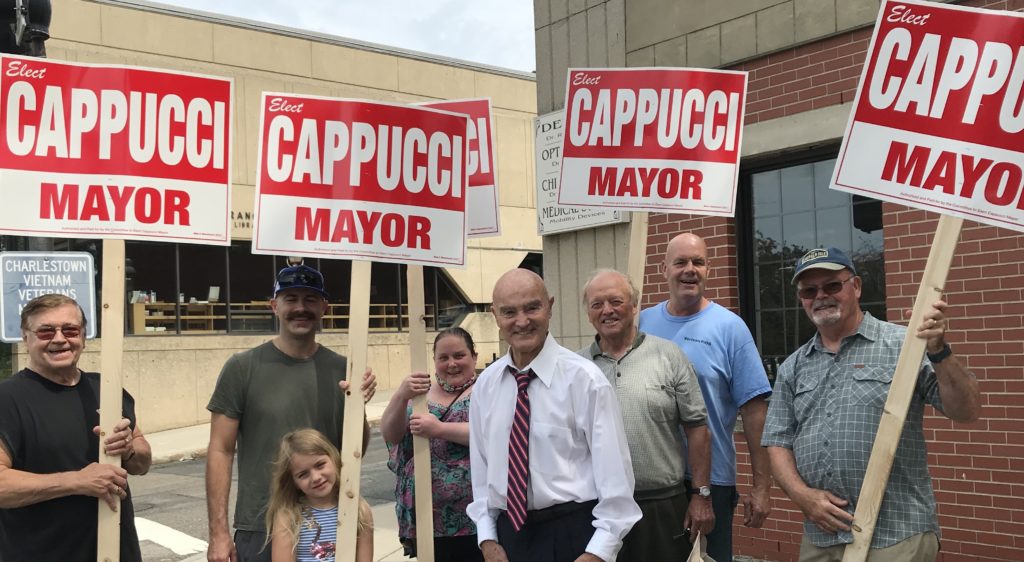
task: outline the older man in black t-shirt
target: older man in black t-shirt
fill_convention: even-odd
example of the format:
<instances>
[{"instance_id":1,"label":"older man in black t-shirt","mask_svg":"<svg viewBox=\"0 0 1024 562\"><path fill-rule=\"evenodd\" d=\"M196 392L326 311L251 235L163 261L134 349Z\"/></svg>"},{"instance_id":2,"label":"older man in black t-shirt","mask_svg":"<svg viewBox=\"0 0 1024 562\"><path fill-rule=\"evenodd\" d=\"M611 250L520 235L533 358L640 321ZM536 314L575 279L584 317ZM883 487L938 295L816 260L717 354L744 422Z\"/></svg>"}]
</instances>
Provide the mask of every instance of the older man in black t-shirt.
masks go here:
<instances>
[{"instance_id":1,"label":"older man in black t-shirt","mask_svg":"<svg viewBox=\"0 0 1024 562\"><path fill-rule=\"evenodd\" d=\"M147 473L151 462L151 448L136 423L133 397L123 392L123 417L103 441L107 454L121 457L120 466L97 463L99 446L99 375L80 371L77 366L84 345L85 317L75 300L61 295L46 295L30 301L22 311L21 329L29 357L28 367L0 384L0 560L7 562L58 560L65 562L91 562L97 559L97 500L101 500L121 513L121 562L142 562L126 475Z\"/></svg>"}]
</instances>

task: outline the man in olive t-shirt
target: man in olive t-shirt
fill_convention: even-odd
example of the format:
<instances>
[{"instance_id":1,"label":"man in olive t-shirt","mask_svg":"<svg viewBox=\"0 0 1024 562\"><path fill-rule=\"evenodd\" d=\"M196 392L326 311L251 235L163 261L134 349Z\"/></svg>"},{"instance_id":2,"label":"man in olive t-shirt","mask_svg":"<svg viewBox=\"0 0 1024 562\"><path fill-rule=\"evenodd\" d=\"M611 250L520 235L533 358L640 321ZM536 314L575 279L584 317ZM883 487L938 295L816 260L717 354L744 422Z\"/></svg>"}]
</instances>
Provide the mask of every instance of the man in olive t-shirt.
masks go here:
<instances>
[{"instance_id":1,"label":"man in olive t-shirt","mask_svg":"<svg viewBox=\"0 0 1024 562\"><path fill-rule=\"evenodd\" d=\"M211 562L270 562L271 547L264 548L266 533L263 520L269 492L272 463L284 434L295 429L311 427L323 433L334 443L340 446L344 406L343 394L338 387L346 388L346 358L316 343L315 334L328 307L322 274L310 267L300 265L284 268L278 273L271 306L280 324L279 334L271 341L231 357L222 369L207 409L211 411L211 430L206 477L210 540L207 559ZM236 443L238 452L238 491L234 520L236 531L233 541L228 529L227 508ZM366 401L374 393L374 376L367 370L361 387ZM369 427L364 420L364 449L369 437Z\"/></svg>"}]
</instances>

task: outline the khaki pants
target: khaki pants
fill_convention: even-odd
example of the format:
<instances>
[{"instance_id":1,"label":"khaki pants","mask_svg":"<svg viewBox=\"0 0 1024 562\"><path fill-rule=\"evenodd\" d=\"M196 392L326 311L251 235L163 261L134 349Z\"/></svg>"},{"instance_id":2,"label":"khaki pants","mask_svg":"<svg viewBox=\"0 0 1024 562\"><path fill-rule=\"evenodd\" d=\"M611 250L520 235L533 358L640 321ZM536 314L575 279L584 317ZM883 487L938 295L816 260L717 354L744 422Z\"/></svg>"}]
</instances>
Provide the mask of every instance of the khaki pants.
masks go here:
<instances>
[{"instance_id":1,"label":"khaki pants","mask_svg":"<svg viewBox=\"0 0 1024 562\"><path fill-rule=\"evenodd\" d=\"M912 536L890 547L879 549L870 549L866 562L935 562L939 545L935 534L929 532ZM841 562L844 554L845 545L839 545L825 548L817 547L810 543L805 534L801 544L799 562Z\"/></svg>"}]
</instances>

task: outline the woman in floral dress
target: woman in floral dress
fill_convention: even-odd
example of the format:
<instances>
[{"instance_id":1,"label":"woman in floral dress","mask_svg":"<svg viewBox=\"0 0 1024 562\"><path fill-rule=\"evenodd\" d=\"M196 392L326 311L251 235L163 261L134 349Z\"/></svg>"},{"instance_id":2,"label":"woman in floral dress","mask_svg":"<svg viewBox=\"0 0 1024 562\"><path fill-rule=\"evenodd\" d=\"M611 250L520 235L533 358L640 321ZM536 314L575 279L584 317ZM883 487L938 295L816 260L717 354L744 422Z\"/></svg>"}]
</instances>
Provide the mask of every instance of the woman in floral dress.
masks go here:
<instances>
[{"instance_id":1,"label":"woman in floral dress","mask_svg":"<svg viewBox=\"0 0 1024 562\"><path fill-rule=\"evenodd\" d=\"M466 508L472 499L469 447L469 417L470 397L477 374L475 368L477 355L471 335L460 327L441 331L434 340L435 381L426 373L411 373L395 392L382 417L381 431L390 452L389 467L396 475L396 510L400 538L407 556L416 556L413 448L412 435L430 437L433 500L434 553L436 562L463 562L484 561L477 544L476 528L466 513ZM409 401L414 397L426 393L429 414L413 415Z\"/></svg>"}]
</instances>

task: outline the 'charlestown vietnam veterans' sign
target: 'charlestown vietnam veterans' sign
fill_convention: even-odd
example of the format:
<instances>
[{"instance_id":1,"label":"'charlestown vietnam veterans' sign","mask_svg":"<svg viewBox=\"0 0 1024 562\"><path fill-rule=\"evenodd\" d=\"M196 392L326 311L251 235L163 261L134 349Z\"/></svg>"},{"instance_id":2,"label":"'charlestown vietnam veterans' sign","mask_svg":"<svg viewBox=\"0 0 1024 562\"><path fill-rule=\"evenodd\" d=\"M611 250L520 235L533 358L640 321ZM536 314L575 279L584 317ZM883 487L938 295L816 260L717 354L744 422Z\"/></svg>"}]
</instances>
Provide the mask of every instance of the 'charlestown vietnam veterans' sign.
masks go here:
<instances>
[{"instance_id":1,"label":"'charlestown vietnam veterans' sign","mask_svg":"<svg viewBox=\"0 0 1024 562\"><path fill-rule=\"evenodd\" d=\"M256 216L252 252L258 254L301 255L450 267L464 266L466 242L466 206L467 116L425 107L278 93L263 93L259 170L254 207Z\"/></svg>"},{"instance_id":2,"label":"'charlestown vietnam veterans' sign","mask_svg":"<svg viewBox=\"0 0 1024 562\"><path fill-rule=\"evenodd\" d=\"M745 72L697 69L646 68L642 69L569 69L565 106L566 122L558 203L565 206L615 207L627 210L692 213L705 215L734 216L747 76Z\"/></svg>"},{"instance_id":3,"label":"'charlestown vietnam veterans' sign","mask_svg":"<svg viewBox=\"0 0 1024 562\"><path fill-rule=\"evenodd\" d=\"M232 80L173 71L110 65L96 65L3 55L0 59L0 197L0 233L28 236L130 239L226 245L230 243L229 219Z\"/></svg>"},{"instance_id":4,"label":"'charlestown vietnam veterans' sign","mask_svg":"<svg viewBox=\"0 0 1024 562\"><path fill-rule=\"evenodd\" d=\"M0 341L11 343L21 341L20 314L25 305L34 298L48 294L62 294L76 300L85 312L87 322L86 338L96 337L94 266L92 254L77 252L36 253L32 252L0 252L0 311L2 318L0 325Z\"/></svg>"}]
</instances>

